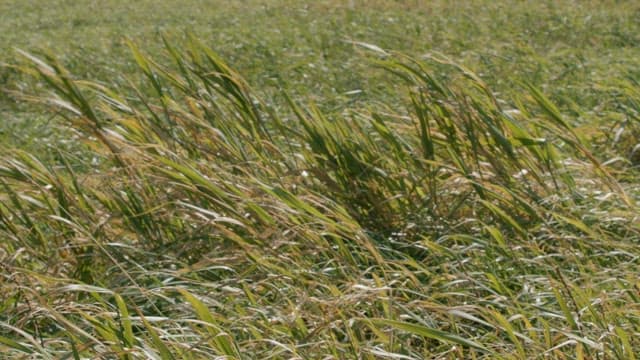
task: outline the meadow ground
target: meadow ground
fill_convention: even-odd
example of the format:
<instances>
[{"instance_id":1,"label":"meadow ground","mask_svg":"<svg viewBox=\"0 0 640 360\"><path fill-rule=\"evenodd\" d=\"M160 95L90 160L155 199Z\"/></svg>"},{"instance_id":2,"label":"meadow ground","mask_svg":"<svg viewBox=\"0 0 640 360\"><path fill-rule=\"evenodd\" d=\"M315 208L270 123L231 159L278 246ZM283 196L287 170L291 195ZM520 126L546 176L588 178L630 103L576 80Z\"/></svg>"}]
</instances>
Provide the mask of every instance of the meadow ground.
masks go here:
<instances>
[{"instance_id":1,"label":"meadow ground","mask_svg":"<svg viewBox=\"0 0 640 360\"><path fill-rule=\"evenodd\" d=\"M332 1L245 0L241 1L8 1L0 2L0 354L0 358L321 359L533 359L633 359L640 350L639 209L640 181L640 5L633 1Z\"/></svg>"}]
</instances>

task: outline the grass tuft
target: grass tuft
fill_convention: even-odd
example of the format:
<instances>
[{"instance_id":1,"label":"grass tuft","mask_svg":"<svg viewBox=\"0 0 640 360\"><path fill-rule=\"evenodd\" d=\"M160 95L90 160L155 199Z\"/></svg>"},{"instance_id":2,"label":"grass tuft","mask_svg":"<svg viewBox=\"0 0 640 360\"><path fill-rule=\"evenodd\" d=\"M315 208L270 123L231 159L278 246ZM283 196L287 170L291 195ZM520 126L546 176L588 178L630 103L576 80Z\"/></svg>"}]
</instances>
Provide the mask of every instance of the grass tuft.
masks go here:
<instances>
[{"instance_id":1,"label":"grass tuft","mask_svg":"<svg viewBox=\"0 0 640 360\"><path fill-rule=\"evenodd\" d=\"M0 351L8 357L69 358L252 359L289 358L422 359L634 358L640 343L638 315L638 193L634 149L640 89L637 82L622 80L616 105L622 120L613 125L617 133L583 128L558 95L522 76L507 97L494 89L492 79L442 55L411 56L365 41L339 41L331 46L351 46L354 52L368 52L367 61L391 93L367 105L348 106L338 111L298 93L281 77L276 94L259 90L196 36L163 35L164 57L148 55L134 40L126 40L136 72L125 84L83 79L52 54L20 51L16 65L34 86L20 95L61 115L57 123L80 142L70 152L61 148L53 157L24 149L3 152L0 160ZM619 30L611 41L632 41L632 35Z\"/></svg>"}]
</instances>

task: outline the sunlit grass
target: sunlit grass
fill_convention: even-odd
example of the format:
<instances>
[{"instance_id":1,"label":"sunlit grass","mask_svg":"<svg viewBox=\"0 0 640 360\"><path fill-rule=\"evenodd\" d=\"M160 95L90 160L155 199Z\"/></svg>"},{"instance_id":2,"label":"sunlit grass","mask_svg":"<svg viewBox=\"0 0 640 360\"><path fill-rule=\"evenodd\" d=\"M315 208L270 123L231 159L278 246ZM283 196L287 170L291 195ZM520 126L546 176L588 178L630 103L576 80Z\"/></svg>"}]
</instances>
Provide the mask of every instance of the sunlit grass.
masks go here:
<instances>
[{"instance_id":1,"label":"sunlit grass","mask_svg":"<svg viewBox=\"0 0 640 360\"><path fill-rule=\"evenodd\" d=\"M0 352L11 358L289 359L294 358L361 359L531 359L633 359L640 346L638 295L639 188L636 158L640 88L634 75L613 77L597 84L575 72L566 83L580 88L567 96L547 74L532 77L527 67L539 65L542 73L556 69L540 57L514 67L516 72L485 67L479 75L471 56L453 51L414 54L415 48L396 50L384 36L324 40L327 52L349 50L353 60L338 59L314 66L344 64L302 80L285 72L295 53L281 53L272 69L275 81L266 80L254 70L270 62L232 66L199 35L163 34L148 49L143 39L122 40L129 52L121 79L85 79L83 67L46 51L16 51L6 92L23 103L12 113L24 116L20 109L57 114L50 124L66 130L54 133L48 154L31 136L20 148L2 150L0 175ZM420 7L377 0L369 13L349 15L349 7L331 7L329 2L310 5L306 11L325 11L328 21L337 13L356 23ZM574 13L568 24L593 21L633 8L632 4L605 7L584 3L596 19L587 21ZM547 32L585 45L590 30L598 40L610 39L610 32L575 28L575 33ZM331 90L332 75L346 70L361 82L356 88L339 83ZM475 21L467 20L447 34L446 41L470 41L462 36ZM533 16L549 16L568 9L564 5L534 7ZM504 9L500 4L486 7L495 14L505 11L526 22L522 8ZM262 6L274 16L288 13L281 2L263 2ZM455 19L456 9L437 3L424 11L444 11ZM602 103L593 104L598 94L607 94ZM69 148L55 144L74 139ZM357 27L366 34L377 27Z\"/></svg>"}]
</instances>

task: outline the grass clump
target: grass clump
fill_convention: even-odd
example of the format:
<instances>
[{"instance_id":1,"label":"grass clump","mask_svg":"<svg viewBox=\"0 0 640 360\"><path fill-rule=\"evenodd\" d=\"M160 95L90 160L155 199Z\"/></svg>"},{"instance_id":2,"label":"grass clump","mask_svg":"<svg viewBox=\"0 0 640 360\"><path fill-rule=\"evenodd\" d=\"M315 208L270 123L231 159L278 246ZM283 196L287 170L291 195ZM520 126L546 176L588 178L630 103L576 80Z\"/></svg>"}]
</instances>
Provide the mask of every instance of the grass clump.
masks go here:
<instances>
[{"instance_id":1,"label":"grass clump","mask_svg":"<svg viewBox=\"0 0 640 360\"><path fill-rule=\"evenodd\" d=\"M381 1L343 5L328 1L299 6L269 0L251 7L251 25L235 15L239 5L193 12L194 35L156 37L152 24L176 22L161 10L148 19L139 13L156 2L109 8L102 22L77 10L64 25L51 30L50 42L64 57L20 51L0 73L2 93L0 112L12 120L1 127L25 136L0 152L0 354L9 358L322 359L528 359L532 358L633 359L638 351L638 181L637 141L640 88L632 70L636 4L550 2L536 5L511 1L413 4ZM135 35L135 41L114 42L116 28ZM29 49L37 36L10 40ZM2 10L18 12L33 5L27 1L16 7L0 6ZM34 117L40 137L22 120ZM199 3L185 0L181 14ZM47 27L51 19L39 19L36 26ZM209 30L198 27L211 15ZM85 36L93 45L79 49ZM70 6L60 1L57 12Z\"/></svg>"},{"instance_id":2,"label":"grass clump","mask_svg":"<svg viewBox=\"0 0 640 360\"><path fill-rule=\"evenodd\" d=\"M630 358L638 347L635 296L636 192L598 159L551 102L532 85L514 108L501 101L477 75L463 67L439 58L417 60L386 52L378 64L404 84L408 111L363 110L328 116L316 107L302 105L287 95L289 110L281 113L259 97L241 76L195 38L182 48L165 38L166 49L174 65L156 63L130 42L134 58L147 81L145 91L133 88L122 94L97 83L75 79L53 56L26 54L24 69L43 80L55 93L41 100L60 109L95 159L78 172L61 152L62 166L47 165L24 150L4 157L0 170L4 192L0 212L3 258L1 345L11 356L152 358L313 358L321 355L336 358L525 358L535 357ZM434 76L433 68L449 68L446 80Z\"/></svg>"}]
</instances>

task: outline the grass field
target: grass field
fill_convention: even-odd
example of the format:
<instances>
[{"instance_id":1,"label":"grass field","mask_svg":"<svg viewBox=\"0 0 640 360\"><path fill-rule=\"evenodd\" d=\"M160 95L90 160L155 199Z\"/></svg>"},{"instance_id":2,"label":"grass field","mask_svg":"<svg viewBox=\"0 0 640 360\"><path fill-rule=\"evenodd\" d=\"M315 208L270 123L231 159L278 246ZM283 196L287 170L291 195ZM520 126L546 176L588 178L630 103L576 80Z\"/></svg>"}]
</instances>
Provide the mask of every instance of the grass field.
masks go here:
<instances>
[{"instance_id":1,"label":"grass field","mask_svg":"<svg viewBox=\"0 0 640 360\"><path fill-rule=\"evenodd\" d=\"M123 1L0 1L0 306L0 359L635 359L640 351L640 70L640 5L633 1L424 1L420 0L324 1L245 0Z\"/></svg>"}]
</instances>

